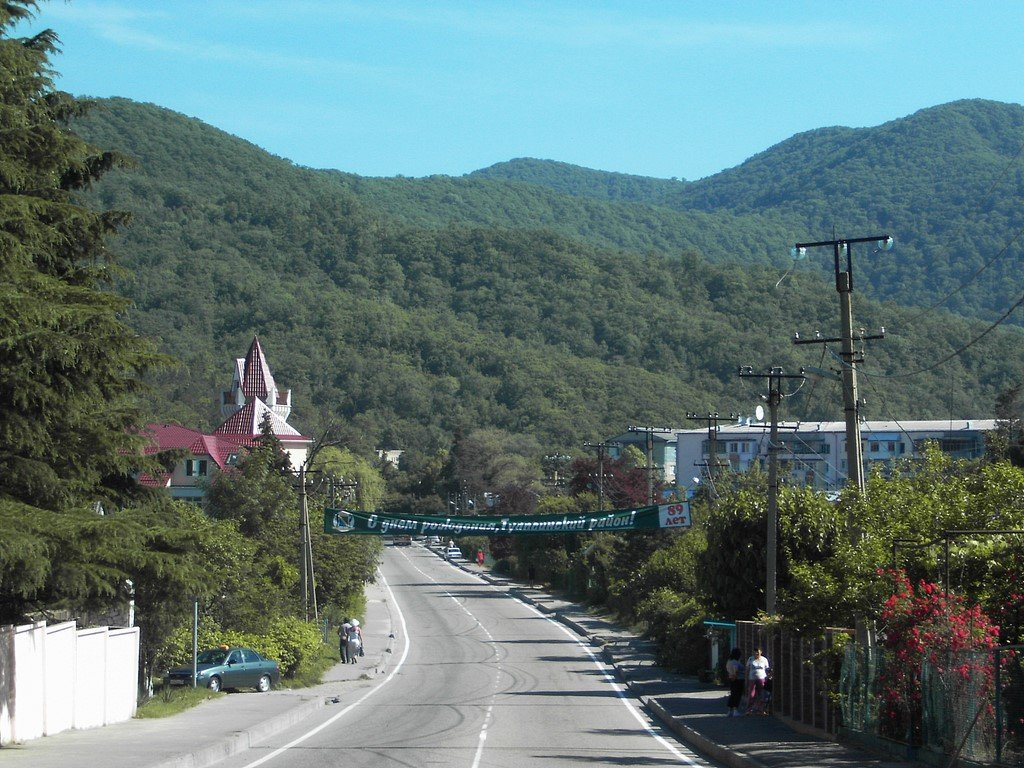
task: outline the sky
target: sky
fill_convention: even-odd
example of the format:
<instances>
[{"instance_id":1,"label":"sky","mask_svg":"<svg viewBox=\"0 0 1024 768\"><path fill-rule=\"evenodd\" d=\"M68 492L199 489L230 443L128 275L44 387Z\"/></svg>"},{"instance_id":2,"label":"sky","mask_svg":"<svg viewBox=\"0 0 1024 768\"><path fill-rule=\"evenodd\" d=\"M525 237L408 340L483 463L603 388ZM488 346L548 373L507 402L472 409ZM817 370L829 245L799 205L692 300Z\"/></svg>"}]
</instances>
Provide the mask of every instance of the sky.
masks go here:
<instances>
[{"instance_id":1,"label":"sky","mask_svg":"<svg viewBox=\"0 0 1024 768\"><path fill-rule=\"evenodd\" d=\"M554 160L595 169L663 178L700 179L736 165L797 133L829 126L870 127L957 99L982 98L1014 103L1024 102L1024 2L991 0L728 1L524 0L286 0L41 0L35 21L13 31L22 36L47 27L57 32L64 50L53 59L59 88L79 96L118 96L162 106L205 122L303 166L335 169L367 176L460 175L520 156Z\"/></svg>"}]
</instances>

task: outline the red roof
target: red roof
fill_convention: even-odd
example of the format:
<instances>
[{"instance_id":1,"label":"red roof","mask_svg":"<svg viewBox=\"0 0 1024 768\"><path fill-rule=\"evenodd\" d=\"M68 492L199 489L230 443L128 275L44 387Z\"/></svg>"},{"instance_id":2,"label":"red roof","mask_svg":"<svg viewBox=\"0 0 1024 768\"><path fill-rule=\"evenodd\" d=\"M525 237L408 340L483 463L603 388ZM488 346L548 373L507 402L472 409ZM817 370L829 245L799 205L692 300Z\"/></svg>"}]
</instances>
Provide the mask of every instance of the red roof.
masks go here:
<instances>
[{"instance_id":1,"label":"red roof","mask_svg":"<svg viewBox=\"0 0 1024 768\"><path fill-rule=\"evenodd\" d=\"M159 424L149 424L146 429L151 441L144 451L147 455L171 449L185 449L195 456L209 455L214 462L222 469L226 466L228 457L232 454L238 454L241 448L253 445L255 441L248 436L232 435L208 435L199 431L177 425ZM139 479L145 484L161 484L160 478Z\"/></svg>"},{"instance_id":2,"label":"red roof","mask_svg":"<svg viewBox=\"0 0 1024 768\"><path fill-rule=\"evenodd\" d=\"M214 436L232 436L259 437L264 419L269 416L273 433L279 438L295 440L309 440L278 416L261 400L251 400L214 430Z\"/></svg>"},{"instance_id":3,"label":"red roof","mask_svg":"<svg viewBox=\"0 0 1024 768\"><path fill-rule=\"evenodd\" d=\"M244 366L244 377L241 388L246 398L258 398L266 401L269 392L277 387L259 341L255 336L246 356Z\"/></svg>"}]
</instances>

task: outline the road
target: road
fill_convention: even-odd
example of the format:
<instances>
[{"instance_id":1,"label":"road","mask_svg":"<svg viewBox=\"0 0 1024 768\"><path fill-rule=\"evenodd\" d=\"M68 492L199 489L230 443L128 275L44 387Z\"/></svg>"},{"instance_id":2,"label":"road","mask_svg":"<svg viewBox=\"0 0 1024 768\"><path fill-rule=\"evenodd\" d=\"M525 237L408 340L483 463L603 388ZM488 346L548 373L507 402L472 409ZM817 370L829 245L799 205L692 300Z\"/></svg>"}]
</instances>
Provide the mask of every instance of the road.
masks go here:
<instances>
[{"instance_id":1,"label":"road","mask_svg":"<svg viewBox=\"0 0 1024 768\"><path fill-rule=\"evenodd\" d=\"M714 765L695 755L652 722L583 641L566 627L419 547L387 548L382 568L397 636L393 664L383 681L365 681L313 720L219 764L227 768L254 768L261 765L294 768L350 767L483 768L555 768L596 765L641 766Z\"/></svg>"}]
</instances>

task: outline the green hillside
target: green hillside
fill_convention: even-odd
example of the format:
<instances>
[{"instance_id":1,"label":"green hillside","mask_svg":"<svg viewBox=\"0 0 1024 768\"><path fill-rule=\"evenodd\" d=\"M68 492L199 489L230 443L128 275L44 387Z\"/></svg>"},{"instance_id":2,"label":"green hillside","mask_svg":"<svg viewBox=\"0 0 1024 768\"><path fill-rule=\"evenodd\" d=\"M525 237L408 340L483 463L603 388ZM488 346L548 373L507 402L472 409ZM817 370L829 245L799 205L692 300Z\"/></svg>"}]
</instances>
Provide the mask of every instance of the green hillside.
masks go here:
<instances>
[{"instance_id":1,"label":"green hillside","mask_svg":"<svg viewBox=\"0 0 1024 768\"><path fill-rule=\"evenodd\" d=\"M660 179L627 174L592 170L561 162L528 158L519 158L470 173L470 177L524 182L549 188L559 193L601 200L663 205L685 181Z\"/></svg>"},{"instance_id":2,"label":"green hillside","mask_svg":"<svg viewBox=\"0 0 1024 768\"><path fill-rule=\"evenodd\" d=\"M794 242L847 237L888 233L896 237L897 251L877 257L867 251L854 260L860 288L875 297L924 306L938 304L967 317L997 318L1021 296L1019 273L1024 220L1024 106L981 100L967 100L934 107L871 129L825 128L797 135L718 175L686 184L655 180L648 186L634 185L630 201L687 213L726 214L741 223L757 216L765 225L761 235L776 256ZM595 190L618 185L618 176L561 164L515 161L485 170L487 178L529 183L568 194L596 197ZM766 253L765 247L731 249L732 256L753 260ZM814 258L826 271L832 268L826 251ZM709 248L704 254L715 260L722 255ZM1016 315L1009 322L1024 324L1024 315Z\"/></svg>"},{"instance_id":3,"label":"green hillside","mask_svg":"<svg viewBox=\"0 0 1024 768\"><path fill-rule=\"evenodd\" d=\"M783 217L754 214L737 216L727 212L680 211L640 202L618 202L558 191L547 185L518 180L504 180L475 174L463 177L433 176L425 178L371 178L332 172L326 172L347 192L396 221L419 227L436 227L454 224L488 227L495 226L529 230L544 229L599 246L645 252L653 249L669 255L694 250L710 261L772 264L781 265L787 261L788 246L779 247L797 237L798 227L787 225ZM564 187L579 188L575 182L567 179Z\"/></svg>"},{"instance_id":4,"label":"green hillside","mask_svg":"<svg viewBox=\"0 0 1024 768\"><path fill-rule=\"evenodd\" d=\"M698 245L663 252L616 249L530 221L520 227L419 221L395 211L411 204L425 180L365 180L301 168L200 122L150 105L109 99L75 127L90 142L127 153L138 161L136 170L109 173L91 193L102 206L133 211L134 223L114 245L128 271L122 287L135 303L130 321L184 364L158 382L154 415L199 427L216 421L216 394L228 384L232 361L258 332L281 385L295 389L297 426L315 435L330 422L354 448L397 447L420 451L446 445L459 427L492 426L536 436L544 447L572 449L636 422L684 426L686 411L751 412L760 392L736 376L737 366L828 366L820 350L791 345L793 331L835 333L838 303L831 281L806 268L784 278L780 268L709 262ZM980 333L982 324L875 303L868 295L856 294L856 322L872 329L885 324L890 336L870 345L864 370L868 415L875 418L990 417L995 397L1018 379L1024 358L1019 332L998 329L946 365L913 375ZM784 405L785 417L842 418L838 388L809 385ZM513 191L538 207L533 184L463 179L464 205L484 212ZM704 212L689 215L697 236L741 242L758 217ZM571 212L576 204L612 205L549 192ZM402 199L401 206L385 204L389 189ZM493 190L493 201L475 191ZM724 229L739 221L739 234Z\"/></svg>"}]
</instances>

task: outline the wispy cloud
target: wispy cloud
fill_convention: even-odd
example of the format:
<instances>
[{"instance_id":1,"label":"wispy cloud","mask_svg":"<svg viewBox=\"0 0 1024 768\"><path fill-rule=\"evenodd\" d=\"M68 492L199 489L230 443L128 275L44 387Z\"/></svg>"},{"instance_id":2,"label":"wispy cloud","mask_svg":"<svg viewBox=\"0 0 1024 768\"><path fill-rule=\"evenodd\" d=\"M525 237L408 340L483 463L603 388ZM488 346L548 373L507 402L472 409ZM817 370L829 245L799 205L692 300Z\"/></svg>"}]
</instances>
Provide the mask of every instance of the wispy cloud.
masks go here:
<instances>
[{"instance_id":1,"label":"wispy cloud","mask_svg":"<svg viewBox=\"0 0 1024 768\"><path fill-rule=\"evenodd\" d=\"M692 6L680 3L660 7L669 9L662 13L650 10L652 6L611 8L595 3L560 2L556 0L502 4L460 0L436 0L430 3L393 1L384 3L364 3L306 0L289 7L289 17L294 20L307 16L355 20L378 25L391 23L412 27L435 28L462 34L515 39L565 47L636 46L667 48L703 46L806 47L832 46L837 39L864 39L864 29L849 22L829 19L827 11L818 20L743 22L731 20L723 13L720 21L708 6Z\"/></svg>"},{"instance_id":2,"label":"wispy cloud","mask_svg":"<svg viewBox=\"0 0 1024 768\"><path fill-rule=\"evenodd\" d=\"M58 30L64 22L88 29L100 39L125 48L186 58L192 61L204 61L243 65L248 68L259 67L267 69L326 75L379 75L384 73L378 68L329 56L315 56L225 42L214 37L205 38L198 36L194 25L183 24L178 16L188 11L179 6L174 13L159 9L145 8L125 2L103 2L86 0L72 4L55 5L46 15L48 24ZM258 3L245 6L228 3L213 2L202 5L204 15L219 18L223 23L236 26L240 18L259 18L280 23L282 13L279 5L272 18L269 5L263 7Z\"/></svg>"}]
</instances>

